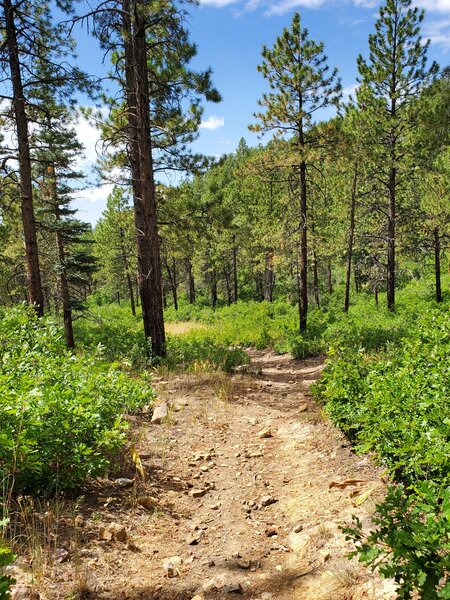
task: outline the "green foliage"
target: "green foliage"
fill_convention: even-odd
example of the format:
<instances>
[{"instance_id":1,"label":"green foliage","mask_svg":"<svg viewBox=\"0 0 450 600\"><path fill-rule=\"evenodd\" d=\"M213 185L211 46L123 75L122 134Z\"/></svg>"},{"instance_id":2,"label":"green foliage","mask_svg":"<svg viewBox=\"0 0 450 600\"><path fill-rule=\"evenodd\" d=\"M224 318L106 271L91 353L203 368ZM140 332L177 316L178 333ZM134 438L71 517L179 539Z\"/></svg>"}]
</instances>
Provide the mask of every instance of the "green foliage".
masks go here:
<instances>
[{"instance_id":1,"label":"green foliage","mask_svg":"<svg viewBox=\"0 0 450 600\"><path fill-rule=\"evenodd\" d=\"M155 394L144 377L140 381L130 376L117 366L106 364L99 355L74 355L65 349L61 329L50 321L39 321L30 308L19 307L10 310L0 309L0 412L2 416L0 431L0 479L17 490L36 490L78 487L89 477L103 473L108 466L110 457L123 444L127 425L121 415L136 411L145 404L151 404Z\"/></svg>"},{"instance_id":2,"label":"green foliage","mask_svg":"<svg viewBox=\"0 0 450 600\"><path fill-rule=\"evenodd\" d=\"M371 451L401 484L391 487L385 501L377 507L374 531L364 534L359 521L345 532L355 541L360 560L375 567L379 565L382 575L395 578L399 585L399 598L408 598L414 589L425 599L450 597L450 584L447 580L449 567L450 505L450 420L448 416L450 405L450 317L447 306L439 306L430 299L426 284L406 287L399 296L399 307L395 314L380 310L375 321L367 317L364 324L358 315L359 307L355 307L348 328L336 324L334 346L329 350L328 364L321 380L315 387L315 392L325 403L325 413L354 441L360 451Z\"/></svg>"},{"instance_id":3,"label":"green foliage","mask_svg":"<svg viewBox=\"0 0 450 600\"><path fill-rule=\"evenodd\" d=\"M3 570L14 561L15 557L1 536L1 529L9 522L6 520L0 520L0 600L8 600L10 597L10 588L16 582L13 578L4 574Z\"/></svg>"},{"instance_id":4,"label":"green foliage","mask_svg":"<svg viewBox=\"0 0 450 600\"><path fill-rule=\"evenodd\" d=\"M355 516L353 526L345 528L346 538L354 541L357 549L351 556L358 554L361 561L374 569L378 567L383 576L392 578L399 584L398 599L410 599L414 591L419 590L421 600L434 600L438 598L450 598L450 581L449 577L450 563L450 487L427 481L419 482L412 493L402 485L391 486L383 503L378 506L373 520L375 527L367 536L363 533L361 521Z\"/></svg>"}]
</instances>

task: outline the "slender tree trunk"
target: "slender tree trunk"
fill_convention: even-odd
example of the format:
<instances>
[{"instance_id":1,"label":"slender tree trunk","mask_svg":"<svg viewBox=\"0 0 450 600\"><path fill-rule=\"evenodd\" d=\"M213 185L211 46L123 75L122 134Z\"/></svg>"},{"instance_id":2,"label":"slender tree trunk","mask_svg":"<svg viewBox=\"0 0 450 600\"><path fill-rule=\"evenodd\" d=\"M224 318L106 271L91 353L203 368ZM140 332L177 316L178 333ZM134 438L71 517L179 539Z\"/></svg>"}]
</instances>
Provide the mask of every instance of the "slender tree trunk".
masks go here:
<instances>
[{"instance_id":1,"label":"slender tree trunk","mask_svg":"<svg viewBox=\"0 0 450 600\"><path fill-rule=\"evenodd\" d=\"M235 236L233 236L233 302L237 303L238 299L238 286L237 265L237 252Z\"/></svg>"},{"instance_id":2,"label":"slender tree trunk","mask_svg":"<svg viewBox=\"0 0 450 600\"><path fill-rule=\"evenodd\" d=\"M441 244L439 232L439 228L435 227L433 232L434 236L434 255L435 273L436 295L436 300L438 303L442 302L441 274L441 259L440 255L441 251Z\"/></svg>"},{"instance_id":3,"label":"slender tree trunk","mask_svg":"<svg viewBox=\"0 0 450 600\"><path fill-rule=\"evenodd\" d=\"M306 175L306 164L304 160L300 163L300 229L301 233L300 246L299 288L299 302L300 332L306 331L307 321L308 304L307 283L307 198Z\"/></svg>"},{"instance_id":4,"label":"slender tree trunk","mask_svg":"<svg viewBox=\"0 0 450 600\"><path fill-rule=\"evenodd\" d=\"M218 297L217 288L216 271L213 269L211 272L211 304L213 309L215 309L217 304Z\"/></svg>"},{"instance_id":5,"label":"slender tree trunk","mask_svg":"<svg viewBox=\"0 0 450 600\"><path fill-rule=\"evenodd\" d=\"M273 301L273 294L274 280L273 267L272 250L269 250L266 255L265 261L264 282L264 300L271 302Z\"/></svg>"},{"instance_id":6,"label":"slender tree trunk","mask_svg":"<svg viewBox=\"0 0 450 600\"><path fill-rule=\"evenodd\" d=\"M176 263L173 257L172 268L167 260L164 260L168 276L169 283L172 294L173 302L175 310L178 311L178 305L177 286L177 282Z\"/></svg>"},{"instance_id":7,"label":"slender tree trunk","mask_svg":"<svg viewBox=\"0 0 450 600\"><path fill-rule=\"evenodd\" d=\"M392 167L389 174L389 195L388 218L388 225L387 234L388 238L387 251L387 305L389 310L394 310L395 306L395 238L396 234L395 230L396 214L396 169Z\"/></svg>"},{"instance_id":8,"label":"slender tree trunk","mask_svg":"<svg viewBox=\"0 0 450 600\"><path fill-rule=\"evenodd\" d=\"M61 227L58 225L61 221L61 217L59 209L59 204L57 187L56 174L54 165L50 165L48 169L49 176L49 193L54 209L54 216L57 223L56 234L56 244L59 267L59 287L60 287L63 316L66 344L69 349L73 349L75 347L73 327L73 321L70 297L70 293L68 279L66 255Z\"/></svg>"},{"instance_id":9,"label":"slender tree trunk","mask_svg":"<svg viewBox=\"0 0 450 600\"><path fill-rule=\"evenodd\" d=\"M329 295L332 295L333 293L333 288L332 271L332 267L330 259L328 262L327 269L327 275L328 291Z\"/></svg>"},{"instance_id":10,"label":"slender tree trunk","mask_svg":"<svg viewBox=\"0 0 450 600\"><path fill-rule=\"evenodd\" d=\"M123 0L123 31L127 101L129 154L132 177L135 221L138 255L138 276L145 337L151 339L152 356L164 357L166 353L163 308L162 275L159 242L157 227L156 203L152 156L152 147L150 134L149 92L147 62L146 31L140 10L140 0Z\"/></svg>"},{"instance_id":11,"label":"slender tree trunk","mask_svg":"<svg viewBox=\"0 0 450 600\"><path fill-rule=\"evenodd\" d=\"M375 303L378 307L379 301L378 288L378 284L375 284L374 289L374 295Z\"/></svg>"},{"instance_id":12,"label":"slender tree trunk","mask_svg":"<svg viewBox=\"0 0 450 600\"><path fill-rule=\"evenodd\" d=\"M350 297L351 271L352 267L353 247L355 226L356 204L357 177L358 175L358 161L355 159L351 196L350 218L347 247L347 260L346 279L345 288L344 311L348 312L349 309Z\"/></svg>"},{"instance_id":13,"label":"slender tree trunk","mask_svg":"<svg viewBox=\"0 0 450 600\"><path fill-rule=\"evenodd\" d=\"M33 202L32 178L28 126L28 120L25 108L25 100L24 96L14 13L11 0L3 0L3 6L6 25L6 41L8 49L8 57L13 93L13 104L17 134L19 154L19 167L21 198L21 209L26 259L28 298L29 302L34 305L38 315L43 317L44 309L44 302L41 279Z\"/></svg>"},{"instance_id":14,"label":"slender tree trunk","mask_svg":"<svg viewBox=\"0 0 450 600\"><path fill-rule=\"evenodd\" d=\"M317 307L320 307L319 289L318 266L318 262L316 249L314 246L313 251L313 289L315 302Z\"/></svg>"},{"instance_id":15,"label":"slender tree trunk","mask_svg":"<svg viewBox=\"0 0 450 600\"><path fill-rule=\"evenodd\" d=\"M190 304L195 304L195 283L193 274L192 269L192 264L190 259L186 257L185 262L185 267L188 278L188 295Z\"/></svg>"}]
</instances>

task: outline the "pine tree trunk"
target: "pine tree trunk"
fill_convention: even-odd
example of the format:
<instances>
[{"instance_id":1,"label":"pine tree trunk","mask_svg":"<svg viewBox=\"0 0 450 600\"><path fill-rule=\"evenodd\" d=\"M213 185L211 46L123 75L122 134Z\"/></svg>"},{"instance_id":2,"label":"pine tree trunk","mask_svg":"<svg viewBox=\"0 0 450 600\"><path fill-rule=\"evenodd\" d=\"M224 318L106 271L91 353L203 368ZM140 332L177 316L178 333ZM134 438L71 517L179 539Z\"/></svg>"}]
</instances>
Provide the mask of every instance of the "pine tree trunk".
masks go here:
<instances>
[{"instance_id":1,"label":"pine tree trunk","mask_svg":"<svg viewBox=\"0 0 450 600\"><path fill-rule=\"evenodd\" d=\"M27 114L25 108L25 104L14 15L14 11L11 4L11 0L4 0L3 4L6 26L6 39L8 50L8 60L10 69L13 92L13 104L17 134L19 154L19 169L21 196L21 209L25 247L28 295L29 302L34 305L38 316L43 316L44 310L44 302L41 279L33 202L32 178Z\"/></svg>"},{"instance_id":2,"label":"pine tree trunk","mask_svg":"<svg viewBox=\"0 0 450 600\"><path fill-rule=\"evenodd\" d=\"M300 165L300 229L301 233L300 246L299 290L299 305L300 327L300 332L306 331L307 321L308 302L307 287L307 198L306 175L306 164L303 160Z\"/></svg>"},{"instance_id":3,"label":"pine tree trunk","mask_svg":"<svg viewBox=\"0 0 450 600\"><path fill-rule=\"evenodd\" d=\"M195 283L193 274L192 269L192 264L189 258L185 258L185 266L186 272L188 276L188 291L189 303L194 305L195 301Z\"/></svg>"},{"instance_id":4,"label":"pine tree trunk","mask_svg":"<svg viewBox=\"0 0 450 600\"><path fill-rule=\"evenodd\" d=\"M433 232L434 236L434 255L435 273L436 295L436 300L438 303L442 302L441 274L441 266L440 262L441 244L439 232L439 228L435 227Z\"/></svg>"},{"instance_id":5,"label":"pine tree trunk","mask_svg":"<svg viewBox=\"0 0 450 600\"><path fill-rule=\"evenodd\" d=\"M214 269L211 272L211 304L213 309L217 308L216 307L218 298L217 287L216 273Z\"/></svg>"},{"instance_id":6,"label":"pine tree trunk","mask_svg":"<svg viewBox=\"0 0 450 600\"><path fill-rule=\"evenodd\" d=\"M313 289L315 302L317 307L320 307L319 288L318 267L318 263L317 254L315 246L314 245L313 252Z\"/></svg>"},{"instance_id":7,"label":"pine tree trunk","mask_svg":"<svg viewBox=\"0 0 450 600\"><path fill-rule=\"evenodd\" d=\"M271 302L273 301L273 296L274 278L273 269L272 250L269 250L266 256L265 262L264 281L264 300Z\"/></svg>"},{"instance_id":8,"label":"pine tree trunk","mask_svg":"<svg viewBox=\"0 0 450 600\"><path fill-rule=\"evenodd\" d=\"M64 245L64 241L61 228L57 226L56 233L56 243L59 266L59 283L61 292L61 296L66 345L70 350L75 347L73 327L73 322L70 298L70 294L66 262L66 254ZM50 181L49 179L50 190L49 191L54 209L54 214L57 224L61 221L61 217L59 209L59 204L55 169L54 165L50 165L49 168Z\"/></svg>"},{"instance_id":9,"label":"pine tree trunk","mask_svg":"<svg viewBox=\"0 0 450 600\"><path fill-rule=\"evenodd\" d=\"M138 254L138 277L145 337L151 339L152 356L164 357L166 353L163 308L162 273L157 223L155 191L150 132L149 93L147 61L146 34L145 24L142 20L139 1L123 0L123 30L127 101L129 155L132 174L136 235ZM132 9L133 18L129 15Z\"/></svg>"},{"instance_id":10,"label":"pine tree trunk","mask_svg":"<svg viewBox=\"0 0 450 600\"><path fill-rule=\"evenodd\" d=\"M347 258L346 281L345 288L344 311L348 312L349 308L350 298L351 274L353 251L353 247L355 226L356 204L357 176L358 176L358 161L355 161L354 165L354 169L352 187L351 197L350 218L348 238L347 249Z\"/></svg>"},{"instance_id":11,"label":"pine tree trunk","mask_svg":"<svg viewBox=\"0 0 450 600\"><path fill-rule=\"evenodd\" d=\"M328 261L327 270L327 275L328 291L329 295L332 295L333 293L333 287L332 272L332 268L331 261Z\"/></svg>"},{"instance_id":12,"label":"pine tree trunk","mask_svg":"<svg viewBox=\"0 0 450 600\"><path fill-rule=\"evenodd\" d=\"M394 167L391 167L389 175L389 204L388 208L387 251L387 306L389 310L394 310L395 306L395 243L396 199L396 171Z\"/></svg>"},{"instance_id":13,"label":"pine tree trunk","mask_svg":"<svg viewBox=\"0 0 450 600\"><path fill-rule=\"evenodd\" d=\"M233 302L237 303L238 299L238 288L237 267L237 249L235 243L235 237L233 237L233 243L234 241L233 250Z\"/></svg>"},{"instance_id":14,"label":"pine tree trunk","mask_svg":"<svg viewBox=\"0 0 450 600\"><path fill-rule=\"evenodd\" d=\"M379 285L375 284L374 289L374 295L375 303L378 307L379 302L378 293L378 286Z\"/></svg>"}]
</instances>

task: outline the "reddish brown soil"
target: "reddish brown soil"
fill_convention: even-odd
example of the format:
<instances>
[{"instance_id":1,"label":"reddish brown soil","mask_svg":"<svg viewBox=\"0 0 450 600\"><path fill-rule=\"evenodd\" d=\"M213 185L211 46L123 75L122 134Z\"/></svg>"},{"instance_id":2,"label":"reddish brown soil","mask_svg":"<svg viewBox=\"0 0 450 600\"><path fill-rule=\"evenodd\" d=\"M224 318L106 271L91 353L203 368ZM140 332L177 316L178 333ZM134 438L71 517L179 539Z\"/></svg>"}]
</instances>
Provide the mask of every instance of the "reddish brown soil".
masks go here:
<instances>
[{"instance_id":1,"label":"reddish brown soil","mask_svg":"<svg viewBox=\"0 0 450 600\"><path fill-rule=\"evenodd\" d=\"M376 500L384 494L380 474L367 457L355 456L342 434L327 423L308 391L309 385L320 376L323 365L321 359L295 360L266 351L251 351L252 364L261 369L261 374L228 376L221 374L166 375L156 382L160 401L167 401L170 407L167 423L155 425L140 417L135 424L135 444L147 475L146 482L122 490L111 480L100 481L90 490L80 510L85 520L79 519L69 549L68 561L49 569L40 582L41 597L50 600L76 597L109 600L190 600L196 595L203 600L241 598L265 600L328 600L387 599L396 597L392 586L345 557L350 548L338 526L350 523L352 514L357 514L367 525ZM99 540L99 530L111 522L126 527L127 542ZM129 477L129 471L118 465L114 477ZM169 578L164 561L172 557L173 568ZM335 484L354 479L362 481L340 488ZM263 429L270 429L271 437L259 437ZM366 491L367 499L356 507L359 500ZM199 490L205 495L193 497L193 490ZM270 495L275 502L261 507L267 500Z\"/></svg>"}]
</instances>

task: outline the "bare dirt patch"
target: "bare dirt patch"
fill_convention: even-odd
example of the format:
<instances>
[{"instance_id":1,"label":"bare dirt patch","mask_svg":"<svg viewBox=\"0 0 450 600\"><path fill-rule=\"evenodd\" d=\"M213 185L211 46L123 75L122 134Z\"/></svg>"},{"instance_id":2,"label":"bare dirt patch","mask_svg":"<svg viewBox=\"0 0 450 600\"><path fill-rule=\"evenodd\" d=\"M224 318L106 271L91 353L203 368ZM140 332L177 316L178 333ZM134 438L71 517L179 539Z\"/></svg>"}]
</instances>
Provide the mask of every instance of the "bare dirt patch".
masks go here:
<instances>
[{"instance_id":1,"label":"bare dirt patch","mask_svg":"<svg viewBox=\"0 0 450 600\"><path fill-rule=\"evenodd\" d=\"M52 600L66 598L183 600L239 597L257 600L328 600L387 599L396 597L392 586L345 557L350 548L338 526L349 523L353 512L368 524L375 500L384 494L380 474L367 458L355 456L342 434L327 423L309 393L309 385L319 377L323 366L321 358L298 361L266 351L251 351L252 363L260 375L237 374L229 377L223 374L169 375L156 382L160 400L169 403L167 422L155 425L140 418L135 423L135 445L147 475L145 483L126 483L135 474L124 464L111 479L100 481L87 493L75 540L64 542L70 555L41 580L42 597Z\"/></svg>"}]
</instances>

